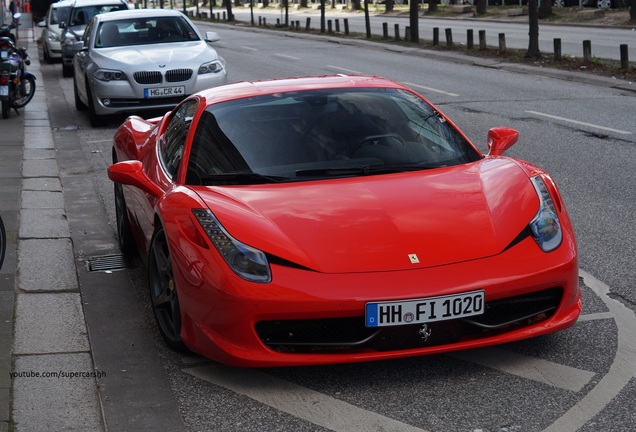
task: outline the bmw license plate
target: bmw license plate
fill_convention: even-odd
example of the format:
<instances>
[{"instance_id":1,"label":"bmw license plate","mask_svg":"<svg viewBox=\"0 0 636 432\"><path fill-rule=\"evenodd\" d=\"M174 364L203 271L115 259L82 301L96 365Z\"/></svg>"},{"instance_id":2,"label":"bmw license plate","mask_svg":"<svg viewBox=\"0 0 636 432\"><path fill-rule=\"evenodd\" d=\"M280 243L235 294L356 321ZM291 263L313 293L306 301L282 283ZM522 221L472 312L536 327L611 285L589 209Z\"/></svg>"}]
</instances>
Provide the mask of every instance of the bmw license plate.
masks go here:
<instances>
[{"instance_id":1,"label":"bmw license plate","mask_svg":"<svg viewBox=\"0 0 636 432\"><path fill-rule=\"evenodd\" d=\"M173 97L185 97L185 86L179 86L177 87L171 87L149 88L144 88L144 98L150 98Z\"/></svg>"},{"instance_id":2,"label":"bmw license plate","mask_svg":"<svg viewBox=\"0 0 636 432\"><path fill-rule=\"evenodd\" d=\"M390 326L425 323L480 315L485 312L485 295L483 289L459 294L400 301L367 303L365 309L366 327L374 327Z\"/></svg>"},{"instance_id":3,"label":"bmw license plate","mask_svg":"<svg viewBox=\"0 0 636 432\"><path fill-rule=\"evenodd\" d=\"M5 85L1 85L3 86L0 86L0 96L8 96L9 94L9 86Z\"/></svg>"}]
</instances>

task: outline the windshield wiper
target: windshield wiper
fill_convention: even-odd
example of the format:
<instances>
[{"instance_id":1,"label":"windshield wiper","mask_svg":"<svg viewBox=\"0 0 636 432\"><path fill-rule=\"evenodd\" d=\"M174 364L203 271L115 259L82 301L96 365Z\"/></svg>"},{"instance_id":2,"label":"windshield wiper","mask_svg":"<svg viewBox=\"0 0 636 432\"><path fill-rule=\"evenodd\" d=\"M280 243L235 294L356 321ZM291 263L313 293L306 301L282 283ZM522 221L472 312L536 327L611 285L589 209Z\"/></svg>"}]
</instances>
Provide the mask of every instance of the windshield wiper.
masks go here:
<instances>
[{"instance_id":1,"label":"windshield wiper","mask_svg":"<svg viewBox=\"0 0 636 432\"><path fill-rule=\"evenodd\" d=\"M409 164L407 165L379 165L352 167L321 168L313 169L297 170L295 175L300 177L305 176L346 176L369 175L395 173L428 169L435 168L418 164Z\"/></svg>"},{"instance_id":2,"label":"windshield wiper","mask_svg":"<svg viewBox=\"0 0 636 432\"><path fill-rule=\"evenodd\" d=\"M232 173L225 173L208 175L201 177L202 183L206 185L242 185L259 184L278 183L292 180L288 177L280 176L271 176L250 172L236 172Z\"/></svg>"}]
</instances>

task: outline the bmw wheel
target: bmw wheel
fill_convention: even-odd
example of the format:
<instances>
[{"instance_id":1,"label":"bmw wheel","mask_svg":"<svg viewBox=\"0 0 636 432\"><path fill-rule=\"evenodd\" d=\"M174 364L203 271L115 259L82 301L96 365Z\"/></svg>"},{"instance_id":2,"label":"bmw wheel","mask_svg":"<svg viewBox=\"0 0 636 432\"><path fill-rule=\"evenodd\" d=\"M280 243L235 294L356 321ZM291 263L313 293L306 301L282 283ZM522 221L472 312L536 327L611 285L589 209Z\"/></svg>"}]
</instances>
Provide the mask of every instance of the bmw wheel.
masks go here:
<instances>
[{"instance_id":1,"label":"bmw wheel","mask_svg":"<svg viewBox=\"0 0 636 432\"><path fill-rule=\"evenodd\" d=\"M87 106L81 101L77 88L77 83L75 79L74 78L74 83L73 87L74 91L74 96L75 106L78 111L83 111L87 109Z\"/></svg>"},{"instance_id":2,"label":"bmw wheel","mask_svg":"<svg viewBox=\"0 0 636 432\"><path fill-rule=\"evenodd\" d=\"M105 122L103 116L97 114L96 111L92 93L89 85L87 80L86 88L88 103L88 107L91 126L96 127L103 126Z\"/></svg>"},{"instance_id":3,"label":"bmw wheel","mask_svg":"<svg viewBox=\"0 0 636 432\"><path fill-rule=\"evenodd\" d=\"M181 317L177 289L172 267L166 234L160 225L155 232L151 244L148 269L151 304L161 335L171 349L179 351L188 351L180 338L181 326Z\"/></svg>"}]
</instances>

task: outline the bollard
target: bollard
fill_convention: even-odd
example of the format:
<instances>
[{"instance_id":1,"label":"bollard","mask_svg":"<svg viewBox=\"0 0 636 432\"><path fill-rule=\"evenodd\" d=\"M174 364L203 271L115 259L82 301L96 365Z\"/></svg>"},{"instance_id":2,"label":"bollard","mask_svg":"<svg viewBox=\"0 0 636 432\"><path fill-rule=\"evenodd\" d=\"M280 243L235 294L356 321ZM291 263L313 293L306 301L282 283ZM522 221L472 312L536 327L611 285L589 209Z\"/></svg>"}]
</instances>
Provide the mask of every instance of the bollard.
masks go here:
<instances>
[{"instance_id":1,"label":"bollard","mask_svg":"<svg viewBox=\"0 0 636 432\"><path fill-rule=\"evenodd\" d=\"M394 27L395 40L398 41L400 40L399 25L400 24L395 24Z\"/></svg>"},{"instance_id":2,"label":"bollard","mask_svg":"<svg viewBox=\"0 0 636 432\"><path fill-rule=\"evenodd\" d=\"M223 12L222 17L223 15L223 21L226 21L226 12Z\"/></svg>"},{"instance_id":3,"label":"bollard","mask_svg":"<svg viewBox=\"0 0 636 432\"><path fill-rule=\"evenodd\" d=\"M473 49L474 46L473 31L472 29L467 29L467 45L466 43L467 49Z\"/></svg>"},{"instance_id":4,"label":"bollard","mask_svg":"<svg viewBox=\"0 0 636 432\"><path fill-rule=\"evenodd\" d=\"M267 25L266 21L266 17L263 17L263 26L266 27Z\"/></svg>"},{"instance_id":5,"label":"bollard","mask_svg":"<svg viewBox=\"0 0 636 432\"><path fill-rule=\"evenodd\" d=\"M446 39L446 43L447 47L452 47L453 45L452 33L452 29L450 28L446 28L445 31Z\"/></svg>"},{"instance_id":6,"label":"bollard","mask_svg":"<svg viewBox=\"0 0 636 432\"><path fill-rule=\"evenodd\" d=\"M621 44L620 47L620 60L621 68L624 69L629 69L628 47L628 45L626 44Z\"/></svg>"},{"instance_id":7,"label":"bollard","mask_svg":"<svg viewBox=\"0 0 636 432\"><path fill-rule=\"evenodd\" d=\"M277 18L276 21L276 26L279 27L280 27L280 18Z\"/></svg>"},{"instance_id":8,"label":"bollard","mask_svg":"<svg viewBox=\"0 0 636 432\"><path fill-rule=\"evenodd\" d=\"M344 28L345 32L344 33L345 35L349 35L349 27L348 18L344 18Z\"/></svg>"},{"instance_id":9,"label":"bollard","mask_svg":"<svg viewBox=\"0 0 636 432\"><path fill-rule=\"evenodd\" d=\"M339 19L335 19L335 31L338 33L340 33L340 30Z\"/></svg>"},{"instance_id":10,"label":"bollard","mask_svg":"<svg viewBox=\"0 0 636 432\"><path fill-rule=\"evenodd\" d=\"M332 33L332 20L327 20L327 25L328 33Z\"/></svg>"},{"instance_id":11,"label":"bollard","mask_svg":"<svg viewBox=\"0 0 636 432\"><path fill-rule=\"evenodd\" d=\"M499 53L505 53L506 51L506 47L505 34L503 33L499 33Z\"/></svg>"},{"instance_id":12,"label":"bollard","mask_svg":"<svg viewBox=\"0 0 636 432\"><path fill-rule=\"evenodd\" d=\"M439 29L438 27L434 27L433 30L433 46L438 46L439 44Z\"/></svg>"},{"instance_id":13,"label":"bollard","mask_svg":"<svg viewBox=\"0 0 636 432\"><path fill-rule=\"evenodd\" d=\"M486 36L486 31L484 30L480 30L479 33L479 49L481 50L485 50L487 49Z\"/></svg>"},{"instance_id":14,"label":"bollard","mask_svg":"<svg viewBox=\"0 0 636 432\"><path fill-rule=\"evenodd\" d=\"M383 39L388 39L388 23L384 22L383 24L382 22L383 34Z\"/></svg>"},{"instance_id":15,"label":"bollard","mask_svg":"<svg viewBox=\"0 0 636 432\"><path fill-rule=\"evenodd\" d=\"M562 56L561 39L559 38L555 38L554 41L554 61L560 61L562 60Z\"/></svg>"},{"instance_id":16,"label":"bollard","mask_svg":"<svg viewBox=\"0 0 636 432\"><path fill-rule=\"evenodd\" d=\"M305 30L308 31L310 30L310 26L311 18L309 17L307 17L306 20Z\"/></svg>"},{"instance_id":17,"label":"bollard","mask_svg":"<svg viewBox=\"0 0 636 432\"><path fill-rule=\"evenodd\" d=\"M405 32L404 39L405 41L410 42L410 27L408 26L405 27Z\"/></svg>"},{"instance_id":18,"label":"bollard","mask_svg":"<svg viewBox=\"0 0 636 432\"><path fill-rule=\"evenodd\" d=\"M583 43L583 60L584 64L588 64L591 63L591 41L589 40L584 40Z\"/></svg>"},{"instance_id":19,"label":"bollard","mask_svg":"<svg viewBox=\"0 0 636 432\"><path fill-rule=\"evenodd\" d=\"M262 26L262 18L263 17L259 16L259 26Z\"/></svg>"}]
</instances>

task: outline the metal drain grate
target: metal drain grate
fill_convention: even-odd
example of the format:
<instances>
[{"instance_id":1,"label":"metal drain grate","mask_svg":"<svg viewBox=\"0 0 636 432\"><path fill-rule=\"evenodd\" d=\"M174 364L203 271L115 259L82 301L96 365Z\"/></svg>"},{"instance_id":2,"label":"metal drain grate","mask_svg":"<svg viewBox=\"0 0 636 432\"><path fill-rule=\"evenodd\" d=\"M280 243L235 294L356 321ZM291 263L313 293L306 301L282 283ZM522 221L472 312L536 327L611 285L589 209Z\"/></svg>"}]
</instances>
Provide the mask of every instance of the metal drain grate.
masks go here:
<instances>
[{"instance_id":1,"label":"metal drain grate","mask_svg":"<svg viewBox=\"0 0 636 432\"><path fill-rule=\"evenodd\" d=\"M118 254L114 255L109 255L91 258L86 261L86 267L89 272L94 272L117 271L126 269L128 266L126 260L122 254Z\"/></svg>"}]
</instances>

